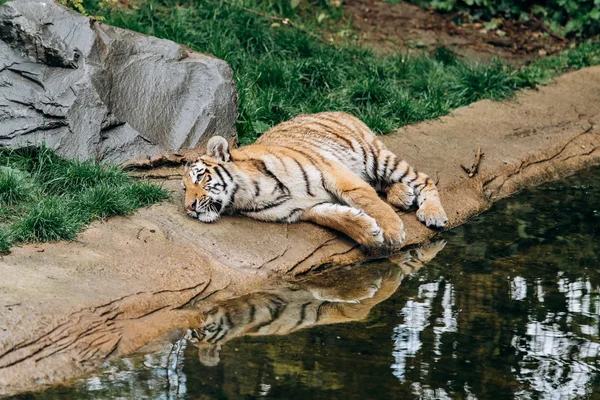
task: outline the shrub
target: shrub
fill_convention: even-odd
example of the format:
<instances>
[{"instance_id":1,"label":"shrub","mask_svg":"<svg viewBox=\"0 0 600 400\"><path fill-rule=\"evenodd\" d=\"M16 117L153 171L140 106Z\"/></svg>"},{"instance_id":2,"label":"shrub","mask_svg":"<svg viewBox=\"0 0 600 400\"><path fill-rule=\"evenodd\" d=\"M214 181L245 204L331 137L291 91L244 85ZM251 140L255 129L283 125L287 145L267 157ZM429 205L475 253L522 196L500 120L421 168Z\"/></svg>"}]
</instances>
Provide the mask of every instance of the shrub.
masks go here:
<instances>
[{"instance_id":1,"label":"shrub","mask_svg":"<svg viewBox=\"0 0 600 400\"><path fill-rule=\"evenodd\" d=\"M451 12L458 12L472 19L488 21L495 17L500 17L506 19L517 19L526 20L533 16L542 20L553 32L570 37L588 38L600 33L600 0L551 0L539 1L527 0L523 1L517 0L411 0L417 5L432 7L440 11Z\"/></svg>"}]
</instances>

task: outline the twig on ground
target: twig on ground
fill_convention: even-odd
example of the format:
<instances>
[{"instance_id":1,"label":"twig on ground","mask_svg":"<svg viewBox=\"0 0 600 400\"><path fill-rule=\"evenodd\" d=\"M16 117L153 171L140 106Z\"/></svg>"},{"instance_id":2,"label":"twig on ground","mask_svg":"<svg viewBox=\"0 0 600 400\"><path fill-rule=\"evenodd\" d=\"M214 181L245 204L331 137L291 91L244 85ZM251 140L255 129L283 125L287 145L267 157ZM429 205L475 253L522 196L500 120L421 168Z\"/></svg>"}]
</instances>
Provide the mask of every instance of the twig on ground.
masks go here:
<instances>
[{"instance_id":1,"label":"twig on ground","mask_svg":"<svg viewBox=\"0 0 600 400\"><path fill-rule=\"evenodd\" d=\"M485 154L481 152L481 147L478 147L477 150L475 157L475 160L473 164L470 168L465 167L462 163L460 166L465 172L468 176L470 178L474 177L478 172L481 161L484 155Z\"/></svg>"}]
</instances>

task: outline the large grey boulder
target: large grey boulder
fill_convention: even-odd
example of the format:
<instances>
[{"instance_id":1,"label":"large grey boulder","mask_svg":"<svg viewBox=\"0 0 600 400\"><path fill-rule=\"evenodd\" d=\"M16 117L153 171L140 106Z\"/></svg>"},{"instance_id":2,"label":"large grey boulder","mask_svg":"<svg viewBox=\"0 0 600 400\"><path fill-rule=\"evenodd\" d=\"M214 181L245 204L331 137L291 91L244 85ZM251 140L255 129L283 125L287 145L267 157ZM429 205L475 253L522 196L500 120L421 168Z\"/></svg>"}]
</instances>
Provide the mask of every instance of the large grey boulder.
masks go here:
<instances>
[{"instance_id":1,"label":"large grey boulder","mask_svg":"<svg viewBox=\"0 0 600 400\"><path fill-rule=\"evenodd\" d=\"M48 0L15 0L0 7L0 146L19 147L43 142L64 156L83 159L91 158L118 163L152 156L170 150L193 148L203 144L213 135L219 134L235 142L235 122L237 115L237 98L231 70L227 63L211 56L192 52L173 42L143 35L99 23Z\"/></svg>"}]
</instances>

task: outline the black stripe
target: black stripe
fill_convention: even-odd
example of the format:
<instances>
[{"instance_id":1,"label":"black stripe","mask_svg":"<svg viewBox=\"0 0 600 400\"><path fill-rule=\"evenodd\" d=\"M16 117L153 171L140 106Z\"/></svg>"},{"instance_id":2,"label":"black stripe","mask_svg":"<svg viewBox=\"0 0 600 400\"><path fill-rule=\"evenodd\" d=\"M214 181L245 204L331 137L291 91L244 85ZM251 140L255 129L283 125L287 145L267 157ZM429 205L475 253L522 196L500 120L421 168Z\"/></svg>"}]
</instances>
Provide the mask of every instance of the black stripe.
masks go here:
<instances>
[{"instance_id":1,"label":"black stripe","mask_svg":"<svg viewBox=\"0 0 600 400\"><path fill-rule=\"evenodd\" d=\"M225 185L226 181L221 173L219 169L219 167L218 165L214 167L214 170L219 177L219 178Z\"/></svg>"},{"instance_id":2,"label":"black stripe","mask_svg":"<svg viewBox=\"0 0 600 400\"><path fill-rule=\"evenodd\" d=\"M383 166L383 170L381 178L382 180L386 178L387 174L387 169L391 155L389 153L386 158Z\"/></svg>"},{"instance_id":3,"label":"black stripe","mask_svg":"<svg viewBox=\"0 0 600 400\"><path fill-rule=\"evenodd\" d=\"M253 333L254 333L259 331L260 329L269 325L273 323L275 321L274 319L269 321L261 323L257 325L248 332Z\"/></svg>"},{"instance_id":4,"label":"black stripe","mask_svg":"<svg viewBox=\"0 0 600 400\"><path fill-rule=\"evenodd\" d=\"M290 192L287 186L282 182L267 168L265 163L261 160L255 160L252 160L253 163L258 170L277 182L277 187L284 193L288 195L289 195Z\"/></svg>"},{"instance_id":5,"label":"black stripe","mask_svg":"<svg viewBox=\"0 0 600 400\"><path fill-rule=\"evenodd\" d=\"M294 151L302 155L308 159L315 167L319 173L322 187L325 189L325 183L323 174L319 169L318 167L319 163L323 163L329 165L327 166L331 166L331 163L327 160L326 159L316 160L312 155L301 150L294 149L293 151Z\"/></svg>"},{"instance_id":6,"label":"black stripe","mask_svg":"<svg viewBox=\"0 0 600 400\"><path fill-rule=\"evenodd\" d=\"M295 208L292 210L290 212L287 217L284 217L276 220L276 222L283 222L287 220L289 220L294 213L311 209L319 205L325 204L329 204L331 203L327 201L323 201L315 204L310 207L306 208Z\"/></svg>"},{"instance_id":7,"label":"black stripe","mask_svg":"<svg viewBox=\"0 0 600 400\"><path fill-rule=\"evenodd\" d=\"M234 181L234 184L231 195L230 200L230 204L233 206L235 203L235 197L237 192L239 188L239 187Z\"/></svg>"},{"instance_id":8,"label":"black stripe","mask_svg":"<svg viewBox=\"0 0 600 400\"><path fill-rule=\"evenodd\" d=\"M415 186L419 191L421 190L420 187L426 187L429 183L432 180L428 177L427 177L424 182L422 182Z\"/></svg>"},{"instance_id":9,"label":"black stripe","mask_svg":"<svg viewBox=\"0 0 600 400\"><path fill-rule=\"evenodd\" d=\"M223 339L229 332L229 329L232 325L233 324L225 325L225 320L230 321L231 321L226 312L225 317L220 317L217 333L217 335L213 336L209 342L212 340L212 343L216 343Z\"/></svg>"},{"instance_id":10,"label":"black stripe","mask_svg":"<svg viewBox=\"0 0 600 400\"><path fill-rule=\"evenodd\" d=\"M285 222L289 221L291 217L295 214L299 212L304 211L304 208L294 208L294 209L290 211L287 215L288 216L278 218L275 222Z\"/></svg>"},{"instance_id":11,"label":"black stripe","mask_svg":"<svg viewBox=\"0 0 600 400\"><path fill-rule=\"evenodd\" d=\"M229 312L225 313L225 318L227 323L229 327L233 326L233 321L232 323L231 317Z\"/></svg>"},{"instance_id":12,"label":"black stripe","mask_svg":"<svg viewBox=\"0 0 600 400\"><path fill-rule=\"evenodd\" d=\"M253 183L255 190L255 197L258 197L260 194L260 186L258 182L259 181L253 181Z\"/></svg>"},{"instance_id":13,"label":"black stripe","mask_svg":"<svg viewBox=\"0 0 600 400\"><path fill-rule=\"evenodd\" d=\"M285 163L281 157L277 155L270 152L269 153L269 154L276 158L281 164L285 172L287 173L287 167Z\"/></svg>"},{"instance_id":14,"label":"black stripe","mask_svg":"<svg viewBox=\"0 0 600 400\"><path fill-rule=\"evenodd\" d=\"M208 343L212 343L218 340L219 335L224 332L224 334L220 337L223 337L227 332L223 329L223 325L219 323L218 328L214 336L211 336L207 341Z\"/></svg>"},{"instance_id":15,"label":"black stripe","mask_svg":"<svg viewBox=\"0 0 600 400\"><path fill-rule=\"evenodd\" d=\"M340 127L349 131L357 133L360 133L361 130L350 120L345 120L350 123L348 124L342 122L343 118L336 118L332 117L329 115L320 115L320 119L331 122L338 125Z\"/></svg>"},{"instance_id":16,"label":"black stripe","mask_svg":"<svg viewBox=\"0 0 600 400\"><path fill-rule=\"evenodd\" d=\"M306 318L306 309L311 303L312 302L308 302L301 305L300 313L300 317L299 321L295 324L295 327L297 327L301 325L304 321Z\"/></svg>"},{"instance_id":17,"label":"black stripe","mask_svg":"<svg viewBox=\"0 0 600 400\"><path fill-rule=\"evenodd\" d=\"M251 323L255 321L256 307L253 305L252 304L250 308L249 319L249 323Z\"/></svg>"},{"instance_id":18,"label":"black stripe","mask_svg":"<svg viewBox=\"0 0 600 400\"><path fill-rule=\"evenodd\" d=\"M280 316L282 311L286 308L287 305L285 301L281 298L277 296L276 295L276 299L280 302L279 303L280 306L276 306L274 309L270 307L268 307L270 315L272 319L269 321L264 322L254 327L250 332L256 332L260 330L260 329L269 325L276 321L279 316Z\"/></svg>"},{"instance_id":19,"label":"black stripe","mask_svg":"<svg viewBox=\"0 0 600 400\"><path fill-rule=\"evenodd\" d=\"M396 171L398 167L398 165L402 162L401 158L396 155L394 155L396 158L393 168L391 169L390 178L391 178ZM401 178L398 179L398 180L399 181Z\"/></svg>"},{"instance_id":20,"label":"black stripe","mask_svg":"<svg viewBox=\"0 0 600 400\"><path fill-rule=\"evenodd\" d=\"M271 304L268 308L270 315L272 319L276 319L281 313L280 307L277 305L273 305Z\"/></svg>"},{"instance_id":21,"label":"black stripe","mask_svg":"<svg viewBox=\"0 0 600 400\"><path fill-rule=\"evenodd\" d=\"M289 194L285 194L270 202L265 202L259 205L255 206L255 208L244 208L238 209L239 212L246 213L254 213L261 212L265 210L273 208L283 204L288 201L291 200L291 196Z\"/></svg>"},{"instance_id":22,"label":"black stripe","mask_svg":"<svg viewBox=\"0 0 600 400\"><path fill-rule=\"evenodd\" d=\"M411 183L417 179L418 175L417 176L416 172L414 178L407 179L407 180L402 183L406 183L405 184L410 186Z\"/></svg>"},{"instance_id":23,"label":"black stripe","mask_svg":"<svg viewBox=\"0 0 600 400\"><path fill-rule=\"evenodd\" d=\"M215 344L219 342L224 339L229 332L229 330L222 329L224 330L220 331L223 333L219 336L215 337L212 341L213 344ZM210 339L209 342L211 342Z\"/></svg>"},{"instance_id":24,"label":"black stripe","mask_svg":"<svg viewBox=\"0 0 600 400\"><path fill-rule=\"evenodd\" d=\"M320 320L321 316L322 307L327 304L329 303L327 302L322 302L318 307L316 313L315 323L316 323Z\"/></svg>"},{"instance_id":25,"label":"black stripe","mask_svg":"<svg viewBox=\"0 0 600 400\"><path fill-rule=\"evenodd\" d=\"M401 182L407 175L411 169L411 167L407 164L406 168L402 173L400 177L398 178L398 182Z\"/></svg>"},{"instance_id":26,"label":"black stripe","mask_svg":"<svg viewBox=\"0 0 600 400\"><path fill-rule=\"evenodd\" d=\"M220 166L232 182L233 181L234 181L233 177L230 172L229 172L225 166Z\"/></svg>"},{"instance_id":27,"label":"black stripe","mask_svg":"<svg viewBox=\"0 0 600 400\"><path fill-rule=\"evenodd\" d=\"M333 130L334 128L323 123L319 121L313 121L312 123L322 127L324 128L326 132L337 138L341 141L345 143L346 145L352 149L353 149L352 142L348 139L342 136ZM323 118L324 119L333 122L333 121Z\"/></svg>"},{"instance_id":28,"label":"black stripe","mask_svg":"<svg viewBox=\"0 0 600 400\"><path fill-rule=\"evenodd\" d=\"M321 122L317 120L311 120L310 124L311 123L316 124L325 128L326 132L337 138L345 144L349 148L353 151L356 151L353 140L357 141L360 147L362 147L360 136L360 131L354 127L348 125L338 120L333 119L325 117L321 117L320 119L330 122L336 125L339 130L343 132L348 132L347 134L341 133L336 132L334 127L328 125ZM342 144L338 142L339 145L343 145ZM332 137L330 140L334 140Z\"/></svg>"},{"instance_id":29,"label":"black stripe","mask_svg":"<svg viewBox=\"0 0 600 400\"><path fill-rule=\"evenodd\" d=\"M316 196L315 195L311 190L308 174L299 161L292 157L290 157L297 165L299 168L303 176L305 183L305 189L307 193L308 194L312 197Z\"/></svg>"},{"instance_id":30,"label":"black stripe","mask_svg":"<svg viewBox=\"0 0 600 400\"><path fill-rule=\"evenodd\" d=\"M363 138L364 134L361 129L357 126L355 124L351 119L347 121L352 125L348 125L339 121L330 119L332 118L322 117L324 119L328 121L337 123L348 130L357 134L357 136L353 137L358 143L360 148L362 149L363 155L365 159L365 166L366 164L367 150L365 146L366 144L368 147L368 143L363 142ZM350 147L354 150L353 146Z\"/></svg>"}]
</instances>

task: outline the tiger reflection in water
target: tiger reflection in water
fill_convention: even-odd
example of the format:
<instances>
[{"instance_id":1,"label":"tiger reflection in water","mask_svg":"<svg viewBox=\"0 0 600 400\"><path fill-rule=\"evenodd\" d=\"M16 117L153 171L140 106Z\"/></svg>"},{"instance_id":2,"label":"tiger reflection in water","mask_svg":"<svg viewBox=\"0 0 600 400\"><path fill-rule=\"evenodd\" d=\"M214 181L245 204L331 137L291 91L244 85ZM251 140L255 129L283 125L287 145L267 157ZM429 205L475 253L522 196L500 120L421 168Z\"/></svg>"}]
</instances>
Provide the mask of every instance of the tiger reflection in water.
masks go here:
<instances>
[{"instance_id":1,"label":"tiger reflection in water","mask_svg":"<svg viewBox=\"0 0 600 400\"><path fill-rule=\"evenodd\" d=\"M356 321L364 319L375 305L387 299L396 291L404 277L418 270L426 263L434 258L445 246L446 241L438 241L399 254L387 260L340 269L299 282L290 282L283 286L272 289L267 289L217 303L204 313L202 326L188 330L184 337L198 349L199 361L206 366L215 366L220 362L219 354L222 345L233 338L241 336L284 335L312 326Z\"/></svg>"}]
</instances>

